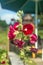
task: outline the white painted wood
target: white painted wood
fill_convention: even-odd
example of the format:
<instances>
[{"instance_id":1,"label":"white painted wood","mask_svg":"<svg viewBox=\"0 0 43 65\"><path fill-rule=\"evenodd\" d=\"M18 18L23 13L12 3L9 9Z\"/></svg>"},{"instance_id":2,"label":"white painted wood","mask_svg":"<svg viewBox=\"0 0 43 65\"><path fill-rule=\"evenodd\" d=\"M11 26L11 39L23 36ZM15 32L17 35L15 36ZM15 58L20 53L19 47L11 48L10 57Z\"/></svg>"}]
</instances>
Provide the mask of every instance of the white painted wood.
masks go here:
<instances>
[{"instance_id":1,"label":"white painted wood","mask_svg":"<svg viewBox=\"0 0 43 65\"><path fill-rule=\"evenodd\" d=\"M35 43L35 48L38 48L38 39ZM35 28L35 33L38 37L38 30L39 29Z\"/></svg>"}]
</instances>

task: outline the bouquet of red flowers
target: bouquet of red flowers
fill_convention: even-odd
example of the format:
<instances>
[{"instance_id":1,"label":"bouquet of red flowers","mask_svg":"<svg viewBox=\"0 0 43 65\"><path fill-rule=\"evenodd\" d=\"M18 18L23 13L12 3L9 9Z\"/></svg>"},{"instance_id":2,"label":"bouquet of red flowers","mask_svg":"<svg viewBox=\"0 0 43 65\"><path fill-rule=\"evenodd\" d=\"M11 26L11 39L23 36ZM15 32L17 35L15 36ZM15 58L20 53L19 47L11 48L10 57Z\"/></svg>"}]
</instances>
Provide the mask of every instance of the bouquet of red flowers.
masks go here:
<instances>
[{"instance_id":1,"label":"bouquet of red flowers","mask_svg":"<svg viewBox=\"0 0 43 65\"><path fill-rule=\"evenodd\" d=\"M14 45L19 46L17 47L22 48L24 44L28 44L24 42L26 41L24 40L29 40L31 44L35 44L36 40L37 42L37 38L36 34L33 33L35 29L35 27L33 23L25 24L23 26L22 22L22 18L23 12L20 11L16 14L19 16L19 20L16 22L15 22L13 26L11 25L10 24L8 35L9 40L13 40Z\"/></svg>"},{"instance_id":2,"label":"bouquet of red flowers","mask_svg":"<svg viewBox=\"0 0 43 65\"><path fill-rule=\"evenodd\" d=\"M24 47L25 44L28 44L24 41L30 41L30 44L33 45L34 45L38 38L36 34L34 34L35 27L33 23L26 24L22 24L22 19L23 11L19 11L18 13L17 11L17 14L19 18L18 22L17 20L13 25L10 25L8 35L9 41L11 41L12 40L14 45L16 46L20 49L22 49L21 51L22 53L20 54L24 57L22 58L26 57L23 49ZM30 48L30 52L31 51L36 53L36 49ZM24 60L25 60L25 59L24 58Z\"/></svg>"}]
</instances>

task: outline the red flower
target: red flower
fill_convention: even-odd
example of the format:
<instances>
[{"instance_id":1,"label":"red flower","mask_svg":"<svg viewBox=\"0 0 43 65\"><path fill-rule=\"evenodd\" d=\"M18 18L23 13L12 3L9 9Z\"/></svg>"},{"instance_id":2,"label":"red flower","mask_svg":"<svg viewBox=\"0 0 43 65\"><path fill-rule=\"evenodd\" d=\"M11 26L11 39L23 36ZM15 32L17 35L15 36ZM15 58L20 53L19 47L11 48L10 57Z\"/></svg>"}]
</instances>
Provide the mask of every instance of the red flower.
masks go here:
<instances>
[{"instance_id":1,"label":"red flower","mask_svg":"<svg viewBox=\"0 0 43 65\"><path fill-rule=\"evenodd\" d=\"M14 42L14 44L20 48L22 48L25 43L24 41L16 39Z\"/></svg>"},{"instance_id":2,"label":"red flower","mask_svg":"<svg viewBox=\"0 0 43 65\"><path fill-rule=\"evenodd\" d=\"M8 35L9 39L10 40L14 38L15 38L16 35L10 31L9 31Z\"/></svg>"},{"instance_id":3,"label":"red flower","mask_svg":"<svg viewBox=\"0 0 43 65\"><path fill-rule=\"evenodd\" d=\"M2 61L1 64L5 64L5 61Z\"/></svg>"},{"instance_id":4,"label":"red flower","mask_svg":"<svg viewBox=\"0 0 43 65\"><path fill-rule=\"evenodd\" d=\"M18 28L19 22L15 22L13 26L14 29L17 30L18 30Z\"/></svg>"},{"instance_id":5,"label":"red flower","mask_svg":"<svg viewBox=\"0 0 43 65\"><path fill-rule=\"evenodd\" d=\"M30 42L31 44L35 44L36 40L37 42L38 36L37 38L36 34L32 34L30 37Z\"/></svg>"},{"instance_id":6,"label":"red flower","mask_svg":"<svg viewBox=\"0 0 43 65\"><path fill-rule=\"evenodd\" d=\"M14 34L15 30L14 30L13 26L10 25L10 31L8 33L9 40L13 39L13 37L14 39L16 35Z\"/></svg>"},{"instance_id":7,"label":"red flower","mask_svg":"<svg viewBox=\"0 0 43 65\"><path fill-rule=\"evenodd\" d=\"M26 35L32 34L34 30L34 26L31 22L30 24L24 24L23 27L23 33Z\"/></svg>"},{"instance_id":8,"label":"red flower","mask_svg":"<svg viewBox=\"0 0 43 65\"><path fill-rule=\"evenodd\" d=\"M14 32L14 29L12 25L10 25L9 30L13 32L12 33Z\"/></svg>"},{"instance_id":9,"label":"red flower","mask_svg":"<svg viewBox=\"0 0 43 65\"><path fill-rule=\"evenodd\" d=\"M38 49L34 48L31 48L30 51L36 53L37 53Z\"/></svg>"}]
</instances>

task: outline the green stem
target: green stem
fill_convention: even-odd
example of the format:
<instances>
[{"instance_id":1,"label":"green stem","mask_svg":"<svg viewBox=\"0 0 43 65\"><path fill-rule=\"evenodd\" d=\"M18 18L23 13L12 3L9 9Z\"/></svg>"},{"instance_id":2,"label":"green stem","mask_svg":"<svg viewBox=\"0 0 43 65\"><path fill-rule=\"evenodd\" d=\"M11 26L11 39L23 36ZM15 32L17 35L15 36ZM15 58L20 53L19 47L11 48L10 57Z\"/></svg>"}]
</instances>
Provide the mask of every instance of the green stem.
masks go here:
<instances>
[{"instance_id":1,"label":"green stem","mask_svg":"<svg viewBox=\"0 0 43 65\"><path fill-rule=\"evenodd\" d=\"M23 59L23 61L24 65L25 65L25 59Z\"/></svg>"}]
</instances>

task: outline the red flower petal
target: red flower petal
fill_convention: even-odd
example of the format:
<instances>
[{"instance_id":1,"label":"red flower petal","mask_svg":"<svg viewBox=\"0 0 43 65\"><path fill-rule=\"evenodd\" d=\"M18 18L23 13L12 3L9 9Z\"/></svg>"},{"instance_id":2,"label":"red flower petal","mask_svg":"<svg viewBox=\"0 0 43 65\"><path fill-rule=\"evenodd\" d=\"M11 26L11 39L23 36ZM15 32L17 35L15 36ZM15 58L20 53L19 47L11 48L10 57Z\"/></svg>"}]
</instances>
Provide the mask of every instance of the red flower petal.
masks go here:
<instances>
[{"instance_id":1,"label":"red flower petal","mask_svg":"<svg viewBox=\"0 0 43 65\"><path fill-rule=\"evenodd\" d=\"M18 30L18 28L19 22L15 22L13 26L14 29L17 30Z\"/></svg>"},{"instance_id":2,"label":"red flower petal","mask_svg":"<svg viewBox=\"0 0 43 65\"><path fill-rule=\"evenodd\" d=\"M22 48L25 43L24 41L16 39L14 42L14 44L20 48Z\"/></svg>"},{"instance_id":3,"label":"red flower petal","mask_svg":"<svg viewBox=\"0 0 43 65\"><path fill-rule=\"evenodd\" d=\"M23 33L26 35L32 34L34 30L34 26L31 22L30 24L27 24L23 25Z\"/></svg>"},{"instance_id":4,"label":"red flower petal","mask_svg":"<svg viewBox=\"0 0 43 65\"><path fill-rule=\"evenodd\" d=\"M11 32L13 30L14 32L13 26L11 24L9 28L10 30Z\"/></svg>"},{"instance_id":5,"label":"red flower petal","mask_svg":"<svg viewBox=\"0 0 43 65\"><path fill-rule=\"evenodd\" d=\"M34 48L31 48L30 51L35 53L39 50L38 49Z\"/></svg>"},{"instance_id":6,"label":"red flower petal","mask_svg":"<svg viewBox=\"0 0 43 65\"><path fill-rule=\"evenodd\" d=\"M14 38L15 38L16 35L10 31L9 30L8 36L10 40Z\"/></svg>"},{"instance_id":7,"label":"red flower petal","mask_svg":"<svg viewBox=\"0 0 43 65\"><path fill-rule=\"evenodd\" d=\"M32 34L30 37L30 42L31 44L35 44L36 40L37 42L38 36L37 38L36 34Z\"/></svg>"},{"instance_id":8,"label":"red flower petal","mask_svg":"<svg viewBox=\"0 0 43 65\"><path fill-rule=\"evenodd\" d=\"M4 62L3 60L1 64L5 64L5 60Z\"/></svg>"},{"instance_id":9,"label":"red flower petal","mask_svg":"<svg viewBox=\"0 0 43 65\"><path fill-rule=\"evenodd\" d=\"M10 40L14 38L15 38L16 35L14 34L15 30L12 25L10 25L8 35L9 40Z\"/></svg>"}]
</instances>

